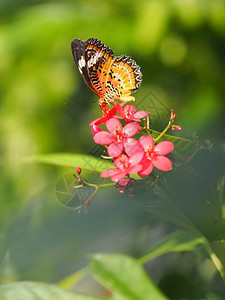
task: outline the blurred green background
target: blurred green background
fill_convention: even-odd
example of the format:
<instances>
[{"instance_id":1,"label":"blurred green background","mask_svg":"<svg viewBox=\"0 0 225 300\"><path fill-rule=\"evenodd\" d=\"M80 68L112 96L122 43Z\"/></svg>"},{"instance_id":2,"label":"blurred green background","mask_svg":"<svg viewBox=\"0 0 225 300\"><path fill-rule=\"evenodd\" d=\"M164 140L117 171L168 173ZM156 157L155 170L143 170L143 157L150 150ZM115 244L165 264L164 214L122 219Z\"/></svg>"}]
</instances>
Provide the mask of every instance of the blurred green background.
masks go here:
<instances>
[{"instance_id":1,"label":"blurred green background","mask_svg":"<svg viewBox=\"0 0 225 300\"><path fill-rule=\"evenodd\" d=\"M191 139L198 134L203 145L207 139L214 145L213 161L209 156L202 158L203 167L211 174L204 183L215 183L224 172L224 153L225 37L225 2L221 0L139 0L108 0L29 1L3 0L0 3L0 143L1 163L0 185L1 207L0 217L1 231L1 258L0 279L1 283L19 280L31 280L55 283L87 263L86 254L98 252L123 252L137 256L141 256L148 246L174 229L173 225L136 207L130 197L120 196L114 189L101 191L95 198L87 216L81 214L78 218L76 213L60 206L55 196L55 186L61 175L74 172L71 168L62 168L43 165L31 165L22 163L22 159L31 155L56 152L89 153L94 146L91 131L88 125L92 120L100 115L100 110L96 103L97 98L84 84L73 60L70 47L72 39L79 38L86 40L91 37L97 38L114 50L116 55L126 54L131 56L141 67L143 78L142 86L135 96L139 108L150 110L152 117L152 125L155 130L163 129L167 123L169 115L169 108L173 108L178 116L177 122L184 129L175 135ZM163 282L167 279L181 281L188 277L194 269L199 282L210 285L215 272L212 265L207 277L202 270L203 263L210 263L197 253L184 255L175 254L160 260L149 267L149 272L156 282ZM213 287L225 295L219 278L216 277ZM178 264L183 266L179 271L174 267ZM195 283L190 282L192 289Z\"/></svg>"}]
</instances>

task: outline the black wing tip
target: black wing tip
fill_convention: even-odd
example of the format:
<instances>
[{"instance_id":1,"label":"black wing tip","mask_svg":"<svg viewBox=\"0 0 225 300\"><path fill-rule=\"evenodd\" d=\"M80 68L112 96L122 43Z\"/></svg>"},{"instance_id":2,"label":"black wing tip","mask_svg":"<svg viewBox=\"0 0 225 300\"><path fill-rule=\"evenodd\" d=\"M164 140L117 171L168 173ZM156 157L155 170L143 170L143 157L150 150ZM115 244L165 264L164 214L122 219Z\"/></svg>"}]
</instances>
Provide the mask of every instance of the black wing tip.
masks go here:
<instances>
[{"instance_id":1,"label":"black wing tip","mask_svg":"<svg viewBox=\"0 0 225 300\"><path fill-rule=\"evenodd\" d=\"M103 50L108 54L111 56L114 56L114 53L112 49L111 49L100 41L99 39L94 38L90 38L86 41L82 41L84 40L77 38L72 40L71 45L72 50L78 49L82 48L83 49L89 45L93 45Z\"/></svg>"},{"instance_id":2,"label":"black wing tip","mask_svg":"<svg viewBox=\"0 0 225 300\"><path fill-rule=\"evenodd\" d=\"M76 49L83 48L85 43L83 40L79 39L73 39L71 43L71 46L72 50Z\"/></svg>"},{"instance_id":3,"label":"black wing tip","mask_svg":"<svg viewBox=\"0 0 225 300\"><path fill-rule=\"evenodd\" d=\"M135 61L129 56L123 55L115 57L117 58L114 60L118 62L123 62L128 64L132 69L135 75L135 80L136 90L135 88L132 92L136 91L140 86L142 82L142 74L140 70L141 69L139 65L137 65L136 61Z\"/></svg>"},{"instance_id":4,"label":"black wing tip","mask_svg":"<svg viewBox=\"0 0 225 300\"><path fill-rule=\"evenodd\" d=\"M99 46L104 45L99 39L93 38L89 38L85 43L85 45L91 45L89 44Z\"/></svg>"}]
</instances>

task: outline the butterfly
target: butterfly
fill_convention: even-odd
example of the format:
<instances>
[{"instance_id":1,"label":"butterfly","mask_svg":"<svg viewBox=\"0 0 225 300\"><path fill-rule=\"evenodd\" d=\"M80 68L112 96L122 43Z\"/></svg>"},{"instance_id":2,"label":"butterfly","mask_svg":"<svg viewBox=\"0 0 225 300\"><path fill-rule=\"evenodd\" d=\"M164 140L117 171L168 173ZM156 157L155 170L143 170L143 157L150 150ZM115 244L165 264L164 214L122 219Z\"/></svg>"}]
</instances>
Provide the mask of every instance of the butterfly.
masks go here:
<instances>
[{"instance_id":1,"label":"butterfly","mask_svg":"<svg viewBox=\"0 0 225 300\"><path fill-rule=\"evenodd\" d=\"M142 74L140 70L140 66L137 65L135 61L128 56L124 55L120 56L115 56L113 51L99 40L94 38L90 38L86 41L78 39L74 39L71 44L72 51L75 62L86 84L99 98L98 102L100 106L111 103L117 100L124 102L134 101L135 99L131 94L135 92L140 87L142 80Z\"/></svg>"}]
</instances>

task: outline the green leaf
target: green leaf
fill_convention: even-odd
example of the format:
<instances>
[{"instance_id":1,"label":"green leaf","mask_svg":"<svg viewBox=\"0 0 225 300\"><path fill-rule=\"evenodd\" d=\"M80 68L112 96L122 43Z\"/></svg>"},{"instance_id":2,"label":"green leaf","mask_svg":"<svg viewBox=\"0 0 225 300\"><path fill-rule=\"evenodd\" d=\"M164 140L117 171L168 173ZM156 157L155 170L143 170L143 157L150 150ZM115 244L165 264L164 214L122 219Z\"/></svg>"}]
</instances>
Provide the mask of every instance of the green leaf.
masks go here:
<instances>
[{"instance_id":1,"label":"green leaf","mask_svg":"<svg viewBox=\"0 0 225 300\"><path fill-rule=\"evenodd\" d=\"M82 154L62 153L53 153L51 154L35 155L24 159L24 162L31 163L42 163L55 165L59 166L63 166L75 168L80 167L85 170L90 171L94 171L100 173L106 169L115 167L112 163L111 161L104 159L98 158L91 156Z\"/></svg>"},{"instance_id":2,"label":"green leaf","mask_svg":"<svg viewBox=\"0 0 225 300\"><path fill-rule=\"evenodd\" d=\"M85 267L73 273L65 278L59 282L58 281L57 286L68 290L70 289L77 283L87 275L87 267Z\"/></svg>"},{"instance_id":3,"label":"green leaf","mask_svg":"<svg viewBox=\"0 0 225 300\"><path fill-rule=\"evenodd\" d=\"M16 283L11 283L0 286L0 299L9 300L26 300L24 299L31 300L68 300L93 300L100 299L97 297L68 292L61 289L53 285L41 283L33 282L14 282ZM102 300L107 299L105 298L101 298Z\"/></svg>"},{"instance_id":4,"label":"green leaf","mask_svg":"<svg viewBox=\"0 0 225 300\"><path fill-rule=\"evenodd\" d=\"M188 231L183 231L181 230L171 234L167 237L161 241L159 242L150 249L146 255L139 259L139 262L143 264L158 256L171 252L192 251L196 246L200 245L205 244L205 239L201 236L192 232Z\"/></svg>"},{"instance_id":5,"label":"green leaf","mask_svg":"<svg viewBox=\"0 0 225 300\"><path fill-rule=\"evenodd\" d=\"M144 300L167 299L158 289L151 280L150 280L145 272L138 262L132 258L128 256L117 254L97 254L92 256L91 263L91 269L94 274L99 281L113 293L113 299L140 300Z\"/></svg>"},{"instance_id":6,"label":"green leaf","mask_svg":"<svg viewBox=\"0 0 225 300\"><path fill-rule=\"evenodd\" d=\"M224 270L225 268L225 252L218 249L214 246L216 241L222 247L225 239L225 223L222 217L222 208L223 204L221 201L219 191L216 191L218 173L224 174L224 164L222 164L222 157L217 157L214 153L207 151L200 151L190 165L182 163L167 175L167 174L160 175L155 188L155 195L149 196L150 190L145 198L138 199L137 203L150 212L183 227L184 228L201 234L207 241L221 262ZM220 271L221 275L225 271ZM154 205L152 204L154 200Z\"/></svg>"},{"instance_id":7,"label":"green leaf","mask_svg":"<svg viewBox=\"0 0 225 300\"><path fill-rule=\"evenodd\" d=\"M225 281L225 241L221 240L223 241L216 241L212 242L210 246L211 246L212 252L211 256L214 263L221 275L224 281ZM216 254L217 258L215 256ZM218 257L219 259L219 260L217 259Z\"/></svg>"}]
</instances>

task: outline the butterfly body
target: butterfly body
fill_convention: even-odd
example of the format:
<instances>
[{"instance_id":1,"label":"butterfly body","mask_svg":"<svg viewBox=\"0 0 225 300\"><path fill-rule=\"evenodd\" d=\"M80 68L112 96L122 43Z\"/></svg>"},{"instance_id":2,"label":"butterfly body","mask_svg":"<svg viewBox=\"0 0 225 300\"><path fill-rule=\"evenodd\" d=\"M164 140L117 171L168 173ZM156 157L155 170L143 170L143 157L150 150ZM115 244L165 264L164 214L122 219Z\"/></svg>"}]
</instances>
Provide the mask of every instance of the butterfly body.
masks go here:
<instances>
[{"instance_id":1,"label":"butterfly body","mask_svg":"<svg viewBox=\"0 0 225 300\"><path fill-rule=\"evenodd\" d=\"M105 46L102 42L94 38L90 38L86 42L79 39L74 39L71 45L74 58L76 64L86 84L99 98L98 102L100 106L118 100L125 102L133 101L135 97L129 96L133 93L140 87L142 80L142 75L140 71L140 67L130 57L125 55L119 56L115 56L113 51L109 47Z\"/></svg>"}]
</instances>

